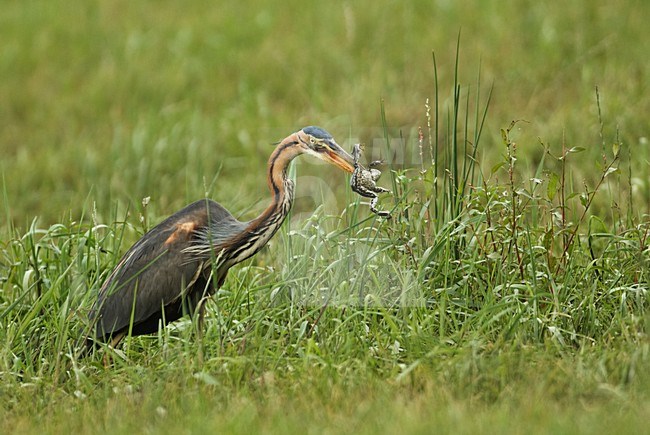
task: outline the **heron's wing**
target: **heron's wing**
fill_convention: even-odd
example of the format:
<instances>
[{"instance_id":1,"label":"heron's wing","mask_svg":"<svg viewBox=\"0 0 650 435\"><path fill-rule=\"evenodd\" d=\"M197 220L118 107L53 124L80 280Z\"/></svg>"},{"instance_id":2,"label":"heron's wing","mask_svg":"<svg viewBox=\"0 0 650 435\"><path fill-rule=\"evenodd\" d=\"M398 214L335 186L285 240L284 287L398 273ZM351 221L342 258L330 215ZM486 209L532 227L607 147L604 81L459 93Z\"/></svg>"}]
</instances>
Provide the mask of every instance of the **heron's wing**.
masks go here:
<instances>
[{"instance_id":1,"label":"heron's wing","mask_svg":"<svg viewBox=\"0 0 650 435\"><path fill-rule=\"evenodd\" d=\"M224 208L214 201L200 200L188 206L166 219L147 233L129 249L100 290L97 300L90 317L97 321L96 336L100 338L108 337L128 327L132 320L135 325L164 310L164 307L178 301L194 283L202 272L206 260L187 250L204 231L209 221L214 225L240 228L243 224L238 221Z\"/></svg>"}]
</instances>

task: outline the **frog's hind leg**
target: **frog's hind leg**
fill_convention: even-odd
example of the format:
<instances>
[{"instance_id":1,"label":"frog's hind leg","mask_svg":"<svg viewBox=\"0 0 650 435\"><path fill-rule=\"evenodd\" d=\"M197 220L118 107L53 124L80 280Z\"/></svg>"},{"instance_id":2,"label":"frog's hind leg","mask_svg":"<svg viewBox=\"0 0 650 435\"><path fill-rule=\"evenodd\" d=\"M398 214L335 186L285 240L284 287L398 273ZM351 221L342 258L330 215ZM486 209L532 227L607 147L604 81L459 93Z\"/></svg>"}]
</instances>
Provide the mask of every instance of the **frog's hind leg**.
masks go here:
<instances>
[{"instance_id":1,"label":"frog's hind leg","mask_svg":"<svg viewBox=\"0 0 650 435\"><path fill-rule=\"evenodd\" d=\"M370 207L371 211L379 216L386 218L386 219L390 219L390 214L388 211L380 210L379 211L376 207L379 197L374 197L370 202Z\"/></svg>"}]
</instances>

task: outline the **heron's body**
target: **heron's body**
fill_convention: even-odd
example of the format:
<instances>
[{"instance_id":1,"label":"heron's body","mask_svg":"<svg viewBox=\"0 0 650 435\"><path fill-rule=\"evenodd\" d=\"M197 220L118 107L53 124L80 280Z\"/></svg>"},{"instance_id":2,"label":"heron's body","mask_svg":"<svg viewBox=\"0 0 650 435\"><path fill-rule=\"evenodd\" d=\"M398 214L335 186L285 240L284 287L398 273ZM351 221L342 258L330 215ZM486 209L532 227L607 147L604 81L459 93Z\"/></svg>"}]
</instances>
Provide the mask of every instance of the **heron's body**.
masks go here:
<instances>
[{"instance_id":1,"label":"heron's body","mask_svg":"<svg viewBox=\"0 0 650 435\"><path fill-rule=\"evenodd\" d=\"M340 148L328 133L318 127L307 127L284 139L272 153L268 163L268 183L272 196L271 203L260 216L248 222L240 222L218 203L208 199L196 201L166 219L148 232L128 250L101 288L90 317L95 324L94 342L118 342L125 334L139 335L155 332L162 326L194 312L201 299L211 294L222 285L230 267L254 255L264 246L280 227L292 206L293 198L293 183L286 175L286 168L293 158L302 153L309 153L335 164L348 172L353 172L352 157Z\"/></svg>"},{"instance_id":2,"label":"heron's body","mask_svg":"<svg viewBox=\"0 0 650 435\"><path fill-rule=\"evenodd\" d=\"M161 320L167 323L177 320L185 314L191 313L200 299L214 291L214 282L205 258L186 251L187 247L193 245L201 238L202 231L208 227L210 221L213 225L244 226L217 202L209 200L200 200L189 205L168 218L148 232L126 253L102 288L96 306L101 314L96 327L96 339L106 341L117 333L126 332L131 324L131 313L133 317L132 335L137 335L155 332L159 327ZM216 284L221 285L228 270L224 266Z\"/></svg>"}]
</instances>

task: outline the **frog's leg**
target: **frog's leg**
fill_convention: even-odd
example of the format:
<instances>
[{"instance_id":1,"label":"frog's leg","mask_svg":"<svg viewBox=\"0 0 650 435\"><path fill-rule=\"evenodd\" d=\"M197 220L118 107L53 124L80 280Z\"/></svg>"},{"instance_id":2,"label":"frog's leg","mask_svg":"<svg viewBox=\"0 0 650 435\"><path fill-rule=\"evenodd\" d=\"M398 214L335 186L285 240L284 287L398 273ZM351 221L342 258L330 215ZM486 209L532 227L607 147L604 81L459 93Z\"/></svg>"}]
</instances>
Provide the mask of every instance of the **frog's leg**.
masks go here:
<instances>
[{"instance_id":1,"label":"frog's leg","mask_svg":"<svg viewBox=\"0 0 650 435\"><path fill-rule=\"evenodd\" d=\"M391 217L389 211L379 210L376 207L378 201L378 197L376 196L371 200L370 205L370 207L371 211L379 216L384 217L388 219Z\"/></svg>"}]
</instances>

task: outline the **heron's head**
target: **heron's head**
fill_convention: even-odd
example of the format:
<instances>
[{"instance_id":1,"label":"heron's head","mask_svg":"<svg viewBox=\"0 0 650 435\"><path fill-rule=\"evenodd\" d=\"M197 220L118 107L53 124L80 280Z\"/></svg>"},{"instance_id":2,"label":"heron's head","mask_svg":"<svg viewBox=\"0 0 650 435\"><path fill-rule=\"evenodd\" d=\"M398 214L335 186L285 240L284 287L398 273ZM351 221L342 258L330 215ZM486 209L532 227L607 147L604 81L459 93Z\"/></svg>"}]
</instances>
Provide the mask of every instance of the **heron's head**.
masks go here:
<instances>
[{"instance_id":1,"label":"heron's head","mask_svg":"<svg viewBox=\"0 0 650 435\"><path fill-rule=\"evenodd\" d=\"M331 135L322 128L314 126L309 126L302 129L295 134L298 143L295 145L300 147L302 152L312 155L322 160L332 164L350 173L354 171L354 161L351 155L338 145Z\"/></svg>"}]
</instances>

